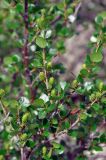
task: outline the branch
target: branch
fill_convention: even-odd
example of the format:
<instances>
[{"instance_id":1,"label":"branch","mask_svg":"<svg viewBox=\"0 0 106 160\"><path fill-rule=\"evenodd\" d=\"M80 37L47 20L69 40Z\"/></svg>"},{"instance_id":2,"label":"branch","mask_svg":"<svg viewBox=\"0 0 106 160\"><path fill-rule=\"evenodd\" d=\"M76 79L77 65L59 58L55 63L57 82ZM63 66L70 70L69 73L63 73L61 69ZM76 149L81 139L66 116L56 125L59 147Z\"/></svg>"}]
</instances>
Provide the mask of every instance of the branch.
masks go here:
<instances>
[{"instance_id":1,"label":"branch","mask_svg":"<svg viewBox=\"0 0 106 160\"><path fill-rule=\"evenodd\" d=\"M76 18L79 11L80 7L81 9L82 2L80 2L76 8L74 14L74 15Z\"/></svg>"},{"instance_id":2,"label":"branch","mask_svg":"<svg viewBox=\"0 0 106 160\"><path fill-rule=\"evenodd\" d=\"M0 121L0 125L6 121L9 116L10 112L8 112L4 119Z\"/></svg>"},{"instance_id":3,"label":"branch","mask_svg":"<svg viewBox=\"0 0 106 160\"><path fill-rule=\"evenodd\" d=\"M2 101L3 100L0 100L0 104L2 109L5 116L7 115L7 111Z\"/></svg>"},{"instance_id":4,"label":"branch","mask_svg":"<svg viewBox=\"0 0 106 160\"><path fill-rule=\"evenodd\" d=\"M25 67L27 68L28 66L29 57L28 52L28 0L25 0L24 3L24 22L25 26L24 31L24 39L25 43L24 41L23 54L23 59Z\"/></svg>"},{"instance_id":5,"label":"branch","mask_svg":"<svg viewBox=\"0 0 106 160\"><path fill-rule=\"evenodd\" d=\"M66 130L64 130L58 133L54 136L53 136L49 139L41 142L41 143L36 144L36 146L34 146L34 147L29 153L27 156L27 160L30 160L30 158L33 152L37 151L35 150L37 149L43 145L51 142L54 140L59 139L57 138L64 134L67 134L69 132L67 131L74 128L78 123L80 119L78 118L71 126L68 130Z\"/></svg>"},{"instance_id":6,"label":"branch","mask_svg":"<svg viewBox=\"0 0 106 160\"><path fill-rule=\"evenodd\" d=\"M49 88L47 73L46 66L46 57L45 50L44 48L42 53L43 61L44 71L45 77L45 81L47 92Z\"/></svg>"},{"instance_id":7,"label":"branch","mask_svg":"<svg viewBox=\"0 0 106 160\"><path fill-rule=\"evenodd\" d=\"M28 0L24 0L24 26L25 24L24 31L24 40L23 55L23 62L25 70L25 74L26 80L30 90L31 102L33 102L34 98L34 92L32 86L32 84L30 76L30 72L28 64L29 64L29 60L28 47L28 26L29 28L28 21Z\"/></svg>"},{"instance_id":8,"label":"branch","mask_svg":"<svg viewBox=\"0 0 106 160\"><path fill-rule=\"evenodd\" d=\"M21 148L21 160L27 160L26 157L25 153L24 152L24 148Z\"/></svg>"}]
</instances>

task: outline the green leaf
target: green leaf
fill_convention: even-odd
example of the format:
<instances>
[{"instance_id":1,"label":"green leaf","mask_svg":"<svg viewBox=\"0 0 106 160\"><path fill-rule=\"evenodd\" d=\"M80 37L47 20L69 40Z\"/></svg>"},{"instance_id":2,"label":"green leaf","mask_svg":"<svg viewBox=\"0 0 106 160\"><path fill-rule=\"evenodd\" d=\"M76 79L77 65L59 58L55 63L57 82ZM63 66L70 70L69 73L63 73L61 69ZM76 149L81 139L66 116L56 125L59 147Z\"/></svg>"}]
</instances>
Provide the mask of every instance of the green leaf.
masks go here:
<instances>
[{"instance_id":1,"label":"green leaf","mask_svg":"<svg viewBox=\"0 0 106 160\"><path fill-rule=\"evenodd\" d=\"M51 148L47 156L48 156L49 160L52 155L52 148Z\"/></svg>"},{"instance_id":2,"label":"green leaf","mask_svg":"<svg viewBox=\"0 0 106 160\"><path fill-rule=\"evenodd\" d=\"M8 57L10 56L4 58L4 63L5 65L9 65L13 63L12 57Z\"/></svg>"},{"instance_id":3,"label":"green leaf","mask_svg":"<svg viewBox=\"0 0 106 160\"><path fill-rule=\"evenodd\" d=\"M62 129L64 130L65 129L69 129L70 125L71 124L67 121L66 121L62 123Z\"/></svg>"},{"instance_id":4,"label":"green leaf","mask_svg":"<svg viewBox=\"0 0 106 160\"><path fill-rule=\"evenodd\" d=\"M11 124L14 130L17 131L18 131L19 127L19 124L18 126L16 118L13 117L12 121L11 119Z\"/></svg>"},{"instance_id":5,"label":"green leaf","mask_svg":"<svg viewBox=\"0 0 106 160\"><path fill-rule=\"evenodd\" d=\"M97 24L101 24L103 21L103 17L100 15L99 15L95 18L95 21Z\"/></svg>"},{"instance_id":6,"label":"green leaf","mask_svg":"<svg viewBox=\"0 0 106 160\"><path fill-rule=\"evenodd\" d=\"M95 21L97 24L101 24L103 21L104 20L106 19L106 11L101 12L95 19Z\"/></svg>"},{"instance_id":7,"label":"green leaf","mask_svg":"<svg viewBox=\"0 0 106 160\"><path fill-rule=\"evenodd\" d=\"M100 142L102 143L106 143L106 134L103 133L100 137Z\"/></svg>"},{"instance_id":8,"label":"green leaf","mask_svg":"<svg viewBox=\"0 0 106 160\"><path fill-rule=\"evenodd\" d=\"M74 159L76 160L88 160L88 158L87 157L83 155L84 156L79 156Z\"/></svg>"},{"instance_id":9,"label":"green leaf","mask_svg":"<svg viewBox=\"0 0 106 160\"><path fill-rule=\"evenodd\" d=\"M56 148L55 151L57 155L59 154L60 155L64 153L64 148L61 144L60 148Z\"/></svg>"},{"instance_id":10,"label":"green leaf","mask_svg":"<svg viewBox=\"0 0 106 160\"><path fill-rule=\"evenodd\" d=\"M87 78L88 73L87 69L82 69L80 72L82 76L86 76Z\"/></svg>"},{"instance_id":11,"label":"green leaf","mask_svg":"<svg viewBox=\"0 0 106 160\"><path fill-rule=\"evenodd\" d=\"M78 131L76 130L69 130L68 135L73 137L77 137L78 135Z\"/></svg>"},{"instance_id":12,"label":"green leaf","mask_svg":"<svg viewBox=\"0 0 106 160\"><path fill-rule=\"evenodd\" d=\"M90 57L91 61L94 62L101 62L103 58L103 57L102 53L98 52L97 53L95 52L91 54Z\"/></svg>"},{"instance_id":13,"label":"green leaf","mask_svg":"<svg viewBox=\"0 0 106 160\"><path fill-rule=\"evenodd\" d=\"M47 113L45 112L47 111L40 111L38 114L39 119L44 119L45 118Z\"/></svg>"},{"instance_id":14,"label":"green leaf","mask_svg":"<svg viewBox=\"0 0 106 160\"><path fill-rule=\"evenodd\" d=\"M55 149L59 149L61 146L61 144L54 142L52 144Z\"/></svg>"},{"instance_id":15,"label":"green leaf","mask_svg":"<svg viewBox=\"0 0 106 160\"><path fill-rule=\"evenodd\" d=\"M44 102L43 99L37 99L34 101L34 105L42 107L44 106Z\"/></svg>"},{"instance_id":16,"label":"green leaf","mask_svg":"<svg viewBox=\"0 0 106 160\"><path fill-rule=\"evenodd\" d=\"M102 97L101 100L102 103L106 104L106 97Z\"/></svg>"},{"instance_id":17,"label":"green leaf","mask_svg":"<svg viewBox=\"0 0 106 160\"><path fill-rule=\"evenodd\" d=\"M52 124L58 124L58 120L55 118L52 119Z\"/></svg>"},{"instance_id":18,"label":"green leaf","mask_svg":"<svg viewBox=\"0 0 106 160\"><path fill-rule=\"evenodd\" d=\"M93 149L96 151L103 151L103 148L100 146L93 146L92 150Z\"/></svg>"},{"instance_id":19,"label":"green leaf","mask_svg":"<svg viewBox=\"0 0 106 160\"><path fill-rule=\"evenodd\" d=\"M23 5L20 3L16 5L16 10L18 13L22 13L23 11Z\"/></svg>"},{"instance_id":20,"label":"green leaf","mask_svg":"<svg viewBox=\"0 0 106 160\"><path fill-rule=\"evenodd\" d=\"M6 154L6 150L4 149L0 149L0 155L5 155Z\"/></svg>"},{"instance_id":21,"label":"green leaf","mask_svg":"<svg viewBox=\"0 0 106 160\"><path fill-rule=\"evenodd\" d=\"M61 2L57 4L57 8L60 10L64 10L64 2Z\"/></svg>"},{"instance_id":22,"label":"green leaf","mask_svg":"<svg viewBox=\"0 0 106 160\"><path fill-rule=\"evenodd\" d=\"M20 62L21 60L20 56L16 54L12 55L12 61L16 63Z\"/></svg>"},{"instance_id":23,"label":"green leaf","mask_svg":"<svg viewBox=\"0 0 106 160\"><path fill-rule=\"evenodd\" d=\"M5 95L5 91L2 89L0 89L0 97L3 97Z\"/></svg>"},{"instance_id":24,"label":"green leaf","mask_svg":"<svg viewBox=\"0 0 106 160\"><path fill-rule=\"evenodd\" d=\"M42 64L40 60L38 59L34 59L30 65L32 67L38 68L42 68L43 65Z\"/></svg>"},{"instance_id":25,"label":"green leaf","mask_svg":"<svg viewBox=\"0 0 106 160\"><path fill-rule=\"evenodd\" d=\"M85 113L81 113L80 116L81 121L82 120L86 120L87 118L87 114Z\"/></svg>"},{"instance_id":26,"label":"green leaf","mask_svg":"<svg viewBox=\"0 0 106 160\"><path fill-rule=\"evenodd\" d=\"M64 27L59 31L58 35L59 33L59 36L69 36L70 35L70 31L69 28Z\"/></svg>"},{"instance_id":27,"label":"green leaf","mask_svg":"<svg viewBox=\"0 0 106 160\"><path fill-rule=\"evenodd\" d=\"M44 48L48 45L47 44L46 40L42 37L37 37L36 39L36 43L40 48Z\"/></svg>"},{"instance_id":28,"label":"green leaf","mask_svg":"<svg viewBox=\"0 0 106 160\"><path fill-rule=\"evenodd\" d=\"M43 156L46 155L47 149L44 145L44 147L42 149Z\"/></svg>"},{"instance_id":29,"label":"green leaf","mask_svg":"<svg viewBox=\"0 0 106 160\"><path fill-rule=\"evenodd\" d=\"M35 146L35 142L31 140L28 140L26 144L27 146L33 148Z\"/></svg>"},{"instance_id":30,"label":"green leaf","mask_svg":"<svg viewBox=\"0 0 106 160\"><path fill-rule=\"evenodd\" d=\"M47 109L47 113L51 112L57 107L53 104L51 104Z\"/></svg>"},{"instance_id":31,"label":"green leaf","mask_svg":"<svg viewBox=\"0 0 106 160\"><path fill-rule=\"evenodd\" d=\"M100 13L100 15L105 21L106 17L106 11L104 11Z\"/></svg>"},{"instance_id":32,"label":"green leaf","mask_svg":"<svg viewBox=\"0 0 106 160\"><path fill-rule=\"evenodd\" d=\"M49 137L50 135L49 131L45 130L43 133L44 138L45 137Z\"/></svg>"},{"instance_id":33,"label":"green leaf","mask_svg":"<svg viewBox=\"0 0 106 160\"><path fill-rule=\"evenodd\" d=\"M96 111L98 111L100 109L100 105L96 103L92 105L92 108Z\"/></svg>"}]
</instances>

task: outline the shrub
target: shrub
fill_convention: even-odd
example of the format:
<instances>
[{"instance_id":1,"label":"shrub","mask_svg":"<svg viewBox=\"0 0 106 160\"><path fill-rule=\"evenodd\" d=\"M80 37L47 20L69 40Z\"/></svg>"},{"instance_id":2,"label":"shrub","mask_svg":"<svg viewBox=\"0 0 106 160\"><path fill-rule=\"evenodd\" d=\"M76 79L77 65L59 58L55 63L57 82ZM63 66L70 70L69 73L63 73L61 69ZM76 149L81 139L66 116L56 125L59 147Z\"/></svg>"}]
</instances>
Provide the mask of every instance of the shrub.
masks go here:
<instances>
[{"instance_id":1,"label":"shrub","mask_svg":"<svg viewBox=\"0 0 106 160\"><path fill-rule=\"evenodd\" d=\"M4 41L7 48L11 46L18 48L14 53L6 55L3 59L2 68L3 66L3 71L0 75L0 81L1 85L0 94L0 115L1 119L0 124L0 159L22 159L20 160L37 159L51 160L60 159L73 159L80 160L87 159L87 156L84 151L89 151L91 154L93 150L98 151L102 150L101 144L106 143L106 134L104 130L102 130L106 124L105 117L106 119L106 86L101 78L100 80L98 74L103 57L103 46L105 45L106 37L106 27L105 25L106 15L105 11L97 16L94 23L95 29L94 33L96 41L90 44L92 52L88 54L78 76L74 80L69 82L61 80L57 75L58 71L64 68L59 65L52 65L52 58L55 56L62 55L65 51L64 42L66 38L76 34L73 30L73 22L76 18L74 13L77 6L79 6L80 2L76 1L72 3L68 0L56 4L51 2L42 0L42 1L35 2L26 0L24 1L12 1L6 0L1 2L6 15L8 11L9 17L5 17L5 22L2 15L0 19L6 27L1 30L8 38L12 34L14 41L9 42L9 38ZM71 148L67 151L67 143L63 137L68 137L70 137L70 144ZM22 36L24 29L24 40ZM23 48L21 52L19 50Z\"/></svg>"}]
</instances>

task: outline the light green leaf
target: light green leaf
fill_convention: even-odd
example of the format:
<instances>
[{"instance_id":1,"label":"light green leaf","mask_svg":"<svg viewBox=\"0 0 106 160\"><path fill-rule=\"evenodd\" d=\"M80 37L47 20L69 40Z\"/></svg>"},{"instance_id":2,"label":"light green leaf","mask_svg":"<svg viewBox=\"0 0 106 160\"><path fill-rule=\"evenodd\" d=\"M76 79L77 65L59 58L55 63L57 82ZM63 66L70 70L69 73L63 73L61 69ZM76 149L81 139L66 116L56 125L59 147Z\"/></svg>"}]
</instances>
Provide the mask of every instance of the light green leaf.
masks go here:
<instances>
[{"instance_id":1,"label":"light green leaf","mask_svg":"<svg viewBox=\"0 0 106 160\"><path fill-rule=\"evenodd\" d=\"M102 97L101 100L102 103L106 104L106 97Z\"/></svg>"},{"instance_id":2,"label":"light green leaf","mask_svg":"<svg viewBox=\"0 0 106 160\"><path fill-rule=\"evenodd\" d=\"M5 65L9 65L13 63L12 58L13 57L8 57L10 56L4 58L4 63Z\"/></svg>"},{"instance_id":3,"label":"light green leaf","mask_svg":"<svg viewBox=\"0 0 106 160\"><path fill-rule=\"evenodd\" d=\"M94 62L101 62L103 58L103 57L102 53L98 52L97 53L95 52L91 54L90 57L91 61Z\"/></svg>"},{"instance_id":4,"label":"light green leaf","mask_svg":"<svg viewBox=\"0 0 106 160\"><path fill-rule=\"evenodd\" d=\"M52 144L55 149L59 149L61 146L59 143L53 142Z\"/></svg>"},{"instance_id":5,"label":"light green leaf","mask_svg":"<svg viewBox=\"0 0 106 160\"><path fill-rule=\"evenodd\" d=\"M37 37L36 39L36 43L40 48L44 48L48 45L47 44L46 40L42 37Z\"/></svg>"}]
</instances>

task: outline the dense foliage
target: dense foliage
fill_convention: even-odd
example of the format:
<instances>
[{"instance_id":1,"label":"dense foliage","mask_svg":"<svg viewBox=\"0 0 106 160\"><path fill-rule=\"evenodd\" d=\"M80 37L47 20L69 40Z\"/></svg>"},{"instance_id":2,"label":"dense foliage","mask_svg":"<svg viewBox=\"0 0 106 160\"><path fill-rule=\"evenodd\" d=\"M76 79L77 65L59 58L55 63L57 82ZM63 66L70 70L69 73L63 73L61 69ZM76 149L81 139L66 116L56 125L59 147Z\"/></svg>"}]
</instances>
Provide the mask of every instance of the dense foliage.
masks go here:
<instances>
[{"instance_id":1,"label":"dense foliage","mask_svg":"<svg viewBox=\"0 0 106 160\"><path fill-rule=\"evenodd\" d=\"M103 48L106 44L106 12L104 11L95 17L94 25L95 29L93 36L93 42L88 42L92 52L87 55L87 56L80 72L77 77L72 73L74 80L72 81L64 81L59 78L59 75L66 71L60 63L55 65L52 63L52 59L60 56L65 52L65 39L74 35L75 34L74 27L74 22L76 18L76 13L81 2L77 0L73 2L66 0L56 3L51 2L47 0L36 1L32 0L23 0L25 1L18 0L14 1L10 0L2 0L0 6L0 54L1 58L0 77L0 151L0 160L8 159L15 160L21 159L22 160L34 159L54 160L69 159L84 160L88 159L88 155L83 151L89 151L92 155L94 150L99 152L103 149L100 144L106 144L106 134L104 126L106 125L106 84L104 84L103 80L99 78L98 74L101 70L101 63L103 59ZM68 138L69 144L68 146L66 138Z\"/></svg>"}]
</instances>

